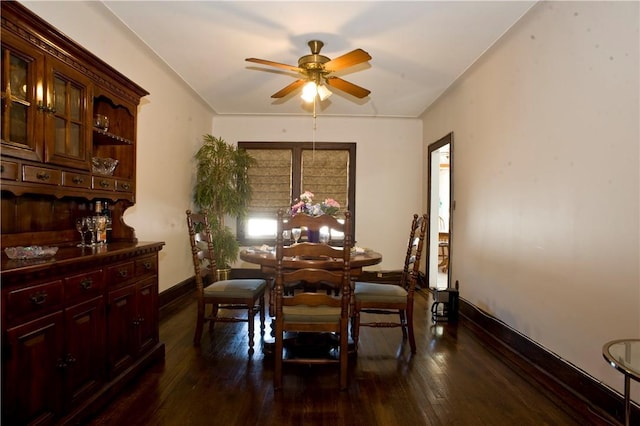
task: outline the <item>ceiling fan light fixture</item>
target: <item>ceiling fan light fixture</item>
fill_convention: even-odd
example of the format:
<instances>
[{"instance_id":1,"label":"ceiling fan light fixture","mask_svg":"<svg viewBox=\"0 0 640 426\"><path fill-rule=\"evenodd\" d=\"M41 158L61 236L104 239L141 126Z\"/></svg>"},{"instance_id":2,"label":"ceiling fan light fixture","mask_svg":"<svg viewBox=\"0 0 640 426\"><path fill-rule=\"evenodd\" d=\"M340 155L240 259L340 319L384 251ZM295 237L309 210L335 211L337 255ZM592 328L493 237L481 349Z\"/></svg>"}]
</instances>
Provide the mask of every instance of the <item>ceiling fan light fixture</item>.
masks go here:
<instances>
[{"instance_id":1,"label":"ceiling fan light fixture","mask_svg":"<svg viewBox=\"0 0 640 426\"><path fill-rule=\"evenodd\" d=\"M317 93L320 99L320 101L324 101L332 95L332 92L325 86L327 85L322 84L317 87Z\"/></svg>"},{"instance_id":2,"label":"ceiling fan light fixture","mask_svg":"<svg viewBox=\"0 0 640 426\"><path fill-rule=\"evenodd\" d=\"M303 87L301 97L305 102L312 102L318 92L318 88L316 83L313 81L308 81Z\"/></svg>"}]
</instances>

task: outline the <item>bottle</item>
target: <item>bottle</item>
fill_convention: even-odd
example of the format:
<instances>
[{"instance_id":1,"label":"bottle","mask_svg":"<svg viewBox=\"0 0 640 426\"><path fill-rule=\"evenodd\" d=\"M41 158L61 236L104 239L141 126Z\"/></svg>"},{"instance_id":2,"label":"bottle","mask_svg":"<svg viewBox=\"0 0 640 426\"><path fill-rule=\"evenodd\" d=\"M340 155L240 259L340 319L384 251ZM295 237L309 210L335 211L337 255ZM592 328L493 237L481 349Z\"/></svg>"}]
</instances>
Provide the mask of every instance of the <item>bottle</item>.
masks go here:
<instances>
[{"instance_id":1,"label":"bottle","mask_svg":"<svg viewBox=\"0 0 640 426\"><path fill-rule=\"evenodd\" d=\"M106 219L106 243L107 243L111 242L112 236L112 219L111 212L109 208L108 201L105 200L104 203L102 210L104 215Z\"/></svg>"},{"instance_id":2,"label":"bottle","mask_svg":"<svg viewBox=\"0 0 640 426\"><path fill-rule=\"evenodd\" d=\"M105 244L107 239L106 234L106 218L103 213L102 205L102 201L96 201L95 210L94 212L96 220L96 244Z\"/></svg>"}]
</instances>

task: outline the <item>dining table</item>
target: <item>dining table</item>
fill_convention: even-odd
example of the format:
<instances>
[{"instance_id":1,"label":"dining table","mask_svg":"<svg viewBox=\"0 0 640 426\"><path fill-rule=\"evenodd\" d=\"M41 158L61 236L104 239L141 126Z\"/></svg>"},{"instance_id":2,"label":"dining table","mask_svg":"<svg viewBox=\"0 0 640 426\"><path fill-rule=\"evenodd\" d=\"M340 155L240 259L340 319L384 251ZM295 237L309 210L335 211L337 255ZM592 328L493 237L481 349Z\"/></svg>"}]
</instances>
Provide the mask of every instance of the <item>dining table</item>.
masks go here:
<instances>
[{"instance_id":1,"label":"dining table","mask_svg":"<svg viewBox=\"0 0 640 426\"><path fill-rule=\"evenodd\" d=\"M250 263L260 265L261 270L264 274L273 276L275 273L276 265L275 248L271 247L250 247L240 251L239 256L241 260ZM342 258L326 258L316 259L293 257L285 257L283 260L283 268L291 270L305 268L333 269L337 270L342 269ZM371 266L381 263L383 255L373 250L356 247L351 254L350 261L351 277L356 278L361 274L364 267Z\"/></svg>"},{"instance_id":2,"label":"dining table","mask_svg":"<svg viewBox=\"0 0 640 426\"><path fill-rule=\"evenodd\" d=\"M319 352L325 352L337 344L336 336L331 336L327 339L312 333L290 333L285 339L285 347L302 349L306 351ZM239 254L240 259L246 262L259 265L262 273L275 279L276 264L275 247L251 247L241 250ZM284 257L283 262L283 268L290 270L305 268L317 268L335 270L342 270L342 257L334 258L314 258ZM373 250L355 247L350 258L351 279L356 278L362 273L364 267L371 266L381 263L383 255ZM273 354L273 342L264 340L263 345L263 353L267 355ZM273 294L270 294L269 308L270 314L273 318ZM356 353L353 343L350 338L349 352L352 356Z\"/></svg>"}]
</instances>

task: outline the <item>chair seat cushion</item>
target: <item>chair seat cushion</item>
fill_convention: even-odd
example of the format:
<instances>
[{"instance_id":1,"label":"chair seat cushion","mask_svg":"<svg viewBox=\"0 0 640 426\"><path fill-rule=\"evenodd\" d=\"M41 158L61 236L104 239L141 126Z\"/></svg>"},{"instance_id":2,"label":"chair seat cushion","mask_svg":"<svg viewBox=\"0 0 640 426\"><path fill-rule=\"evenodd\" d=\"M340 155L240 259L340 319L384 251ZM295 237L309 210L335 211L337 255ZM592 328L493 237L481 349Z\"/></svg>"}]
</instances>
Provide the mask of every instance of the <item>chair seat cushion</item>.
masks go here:
<instances>
[{"instance_id":1,"label":"chair seat cushion","mask_svg":"<svg viewBox=\"0 0 640 426\"><path fill-rule=\"evenodd\" d=\"M264 290L266 286L266 281L263 279L232 279L230 280L223 280L215 282L207 286L204 290L205 297L206 296L225 298L251 298L256 296Z\"/></svg>"},{"instance_id":2,"label":"chair seat cushion","mask_svg":"<svg viewBox=\"0 0 640 426\"><path fill-rule=\"evenodd\" d=\"M406 303L408 294L406 290L398 285L361 282L355 282L354 295L356 301L387 303Z\"/></svg>"},{"instance_id":3,"label":"chair seat cushion","mask_svg":"<svg viewBox=\"0 0 640 426\"><path fill-rule=\"evenodd\" d=\"M295 306L283 306L283 318L285 323L337 323L340 321L341 311L341 307L323 306L318 306L299 305Z\"/></svg>"}]
</instances>

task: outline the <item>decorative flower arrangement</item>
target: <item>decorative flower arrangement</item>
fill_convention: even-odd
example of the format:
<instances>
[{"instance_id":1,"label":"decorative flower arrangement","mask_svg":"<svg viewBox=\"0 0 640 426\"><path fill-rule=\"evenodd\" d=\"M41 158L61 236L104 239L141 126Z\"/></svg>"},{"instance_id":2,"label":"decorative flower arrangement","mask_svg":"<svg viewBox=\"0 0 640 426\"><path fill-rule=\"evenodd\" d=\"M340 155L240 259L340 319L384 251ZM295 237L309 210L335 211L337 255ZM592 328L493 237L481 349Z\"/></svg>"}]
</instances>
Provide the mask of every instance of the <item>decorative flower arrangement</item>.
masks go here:
<instances>
[{"instance_id":1,"label":"decorative flower arrangement","mask_svg":"<svg viewBox=\"0 0 640 426\"><path fill-rule=\"evenodd\" d=\"M304 213L313 216L319 216L323 214L334 216L340 210L340 204L335 200L331 198L327 198L322 202L313 204L313 200L314 194L308 191L306 191L294 202L289 211L292 217L299 213Z\"/></svg>"}]
</instances>

